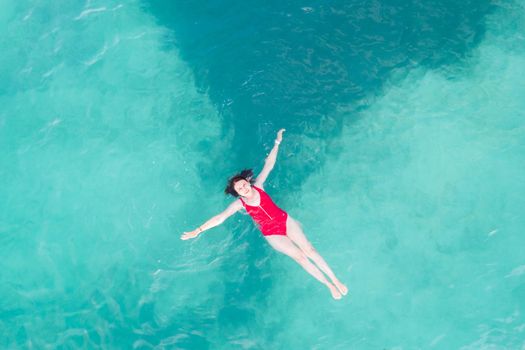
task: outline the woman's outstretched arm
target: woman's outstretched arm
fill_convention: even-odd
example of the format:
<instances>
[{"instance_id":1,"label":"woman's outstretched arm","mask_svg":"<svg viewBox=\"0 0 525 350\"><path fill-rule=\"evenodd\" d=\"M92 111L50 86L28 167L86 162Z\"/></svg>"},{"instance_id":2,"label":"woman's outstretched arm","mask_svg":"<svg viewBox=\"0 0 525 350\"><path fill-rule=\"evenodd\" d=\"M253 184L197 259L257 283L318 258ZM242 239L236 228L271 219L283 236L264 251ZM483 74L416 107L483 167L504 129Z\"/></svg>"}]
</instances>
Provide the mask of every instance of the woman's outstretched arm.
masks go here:
<instances>
[{"instance_id":1,"label":"woman's outstretched arm","mask_svg":"<svg viewBox=\"0 0 525 350\"><path fill-rule=\"evenodd\" d=\"M273 168L275 164L279 147L282 140L282 135L285 129L280 129L277 134L277 136L273 147L266 159L264 166L261 172L256 179L255 185L259 187L263 187L264 182Z\"/></svg>"},{"instance_id":2,"label":"woman's outstretched arm","mask_svg":"<svg viewBox=\"0 0 525 350\"><path fill-rule=\"evenodd\" d=\"M221 224L229 217L235 213L243 207L240 200L236 200L231 204L221 213L213 217L200 226L196 229L189 232L185 232L181 235L181 239L185 240L197 237L200 234L205 231Z\"/></svg>"}]
</instances>

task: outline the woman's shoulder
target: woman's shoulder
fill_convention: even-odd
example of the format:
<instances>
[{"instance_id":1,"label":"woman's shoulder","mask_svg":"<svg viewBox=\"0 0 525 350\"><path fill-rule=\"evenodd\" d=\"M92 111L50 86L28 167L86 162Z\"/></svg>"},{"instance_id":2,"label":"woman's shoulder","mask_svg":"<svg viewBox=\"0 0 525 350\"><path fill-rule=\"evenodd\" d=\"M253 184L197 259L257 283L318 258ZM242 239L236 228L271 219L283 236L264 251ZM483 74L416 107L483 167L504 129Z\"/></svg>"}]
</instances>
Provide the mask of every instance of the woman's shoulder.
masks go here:
<instances>
[{"instance_id":1,"label":"woman's shoulder","mask_svg":"<svg viewBox=\"0 0 525 350\"><path fill-rule=\"evenodd\" d=\"M231 203L229 207L234 211L238 211L244 209L244 201L243 203L242 199L238 198Z\"/></svg>"},{"instance_id":2,"label":"woman's shoulder","mask_svg":"<svg viewBox=\"0 0 525 350\"><path fill-rule=\"evenodd\" d=\"M254 183L253 187L260 191L264 192L264 189L262 184L259 184L255 185Z\"/></svg>"}]
</instances>

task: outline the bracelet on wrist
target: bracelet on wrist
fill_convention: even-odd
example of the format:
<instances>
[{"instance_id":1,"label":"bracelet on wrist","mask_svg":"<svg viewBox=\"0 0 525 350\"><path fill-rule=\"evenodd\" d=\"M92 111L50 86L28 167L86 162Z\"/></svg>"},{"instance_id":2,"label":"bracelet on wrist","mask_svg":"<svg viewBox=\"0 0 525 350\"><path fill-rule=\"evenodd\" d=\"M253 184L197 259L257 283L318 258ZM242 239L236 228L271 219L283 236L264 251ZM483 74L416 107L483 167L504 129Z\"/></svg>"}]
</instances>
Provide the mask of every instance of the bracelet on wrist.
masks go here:
<instances>
[{"instance_id":1,"label":"bracelet on wrist","mask_svg":"<svg viewBox=\"0 0 525 350\"><path fill-rule=\"evenodd\" d=\"M275 144L279 145L281 142L276 140L275 139Z\"/></svg>"}]
</instances>

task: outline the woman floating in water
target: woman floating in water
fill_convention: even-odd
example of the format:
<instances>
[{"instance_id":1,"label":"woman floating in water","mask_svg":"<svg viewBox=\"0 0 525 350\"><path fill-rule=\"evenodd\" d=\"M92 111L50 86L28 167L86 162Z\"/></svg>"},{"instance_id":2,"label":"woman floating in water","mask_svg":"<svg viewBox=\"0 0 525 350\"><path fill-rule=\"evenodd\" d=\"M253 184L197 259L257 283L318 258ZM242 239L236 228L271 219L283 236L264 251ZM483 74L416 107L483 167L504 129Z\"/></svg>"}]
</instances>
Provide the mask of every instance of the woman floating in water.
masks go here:
<instances>
[{"instance_id":1,"label":"woman floating in water","mask_svg":"<svg viewBox=\"0 0 525 350\"><path fill-rule=\"evenodd\" d=\"M278 131L274 146L268 156L261 172L253 183L252 178L254 173L250 170L245 170L229 179L225 193L240 198L229 205L226 210L210 219L193 231L184 233L180 238L184 240L196 237L203 232L222 223L229 217L238 211L244 208L252 218L259 228L266 239L273 248L291 257L315 278L328 287L334 299L338 299L347 294L347 287L338 280L328 265L306 238L299 224L283 210L276 206L269 196L263 189L264 182L275 165L278 149L282 139L282 134L286 130L282 129ZM327 275L332 282L328 281L321 271Z\"/></svg>"}]
</instances>

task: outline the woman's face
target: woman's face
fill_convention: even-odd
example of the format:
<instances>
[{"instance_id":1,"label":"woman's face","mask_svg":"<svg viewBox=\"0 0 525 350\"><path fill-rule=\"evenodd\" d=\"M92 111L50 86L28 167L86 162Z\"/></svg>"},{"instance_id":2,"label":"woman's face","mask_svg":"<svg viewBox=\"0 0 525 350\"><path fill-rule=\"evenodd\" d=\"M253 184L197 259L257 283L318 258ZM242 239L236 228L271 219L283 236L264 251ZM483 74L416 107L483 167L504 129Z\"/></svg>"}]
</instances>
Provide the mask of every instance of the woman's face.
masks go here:
<instances>
[{"instance_id":1,"label":"woman's face","mask_svg":"<svg viewBox=\"0 0 525 350\"><path fill-rule=\"evenodd\" d=\"M249 182L245 180L240 180L235 182L234 187L235 191L241 196L246 197L251 191L251 186Z\"/></svg>"}]
</instances>

